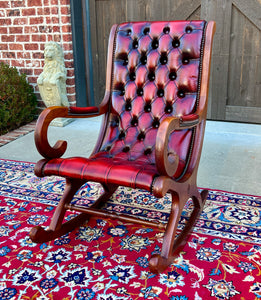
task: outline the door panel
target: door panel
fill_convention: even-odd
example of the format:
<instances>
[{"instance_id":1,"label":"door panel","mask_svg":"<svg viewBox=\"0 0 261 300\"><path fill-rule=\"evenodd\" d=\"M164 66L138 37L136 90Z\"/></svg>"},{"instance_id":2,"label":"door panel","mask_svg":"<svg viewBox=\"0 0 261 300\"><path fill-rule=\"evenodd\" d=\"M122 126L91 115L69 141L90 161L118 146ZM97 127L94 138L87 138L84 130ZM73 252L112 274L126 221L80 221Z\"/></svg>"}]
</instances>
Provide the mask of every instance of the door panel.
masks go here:
<instances>
[{"instance_id":1,"label":"door panel","mask_svg":"<svg viewBox=\"0 0 261 300\"><path fill-rule=\"evenodd\" d=\"M260 84L260 72L259 68L260 55L261 31L235 6L232 7L231 24L230 58L228 68L228 95L226 113L226 118L232 120L247 120L255 122L261 121L261 114L259 116L251 113L257 109L261 113L260 109L261 105L260 104ZM260 13L261 11L261 4L260 6Z\"/></svg>"},{"instance_id":2,"label":"door panel","mask_svg":"<svg viewBox=\"0 0 261 300\"><path fill-rule=\"evenodd\" d=\"M217 30L214 38L212 70L208 117L215 120L237 121L242 122L257 123L261 124L261 73L260 69L261 61L261 22L260 18L261 10L261 0L254 0L250 1L240 0L224 0L214 1L202 0L202 18L209 20L212 19L217 22Z\"/></svg>"}]
</instances>

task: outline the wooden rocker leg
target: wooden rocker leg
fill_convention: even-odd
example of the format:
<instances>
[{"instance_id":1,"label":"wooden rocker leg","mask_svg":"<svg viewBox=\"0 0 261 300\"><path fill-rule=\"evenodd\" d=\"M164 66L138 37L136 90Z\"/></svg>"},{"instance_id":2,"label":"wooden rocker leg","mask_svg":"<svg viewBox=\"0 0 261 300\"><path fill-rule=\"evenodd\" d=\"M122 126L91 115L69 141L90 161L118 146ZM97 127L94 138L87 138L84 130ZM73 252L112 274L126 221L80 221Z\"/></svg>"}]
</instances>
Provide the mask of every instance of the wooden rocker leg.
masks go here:
<instances>
[{"instance_id":1,"label":"wooden rocker leg","mask_svg":"<svg viewBox=\"0 0 261 300\"><path fill-rule=\"evenodd\" d=\"M65 190L62 198L56 208L49 227L47 230L40 226L33 227L30 232L30 237L33 242L38 243L42 243L50 241L55 239L69 232L82 225L89 219L90 215L85 213L81 213L72 219L64 223L63 222L64 216L67 209L66 205L70 203L78 189L82 186L84 182L80 181L72 180L67 180ZM109 189L105 189L104 193L90 206L92 207L99 207L100 205L108 200L117 188L118 187L113 187Z\"/></svg>"},{"instance_id":2,"label":"wooden rocker leg","mask_svg":"<svg viewBox=\"0 0 261 300\"><path fill-rule=\"evenodd\" d=\"M178 255L185 245L190 233L196 222L198 217L202 211L205 201L207 197L208 191L204 190L198 197L192 195L192 199L194 204L194 208L189 219L180 234L176 238L177 229L179 220L183 209L188 199L180 199L176 193L172 193L172 205L168 223L164 236L161 254L157 254L152 256L149 263L150 267L150 271L157 274L162 272L173 262L174 258Z\"/></svg>"}]
</instances>

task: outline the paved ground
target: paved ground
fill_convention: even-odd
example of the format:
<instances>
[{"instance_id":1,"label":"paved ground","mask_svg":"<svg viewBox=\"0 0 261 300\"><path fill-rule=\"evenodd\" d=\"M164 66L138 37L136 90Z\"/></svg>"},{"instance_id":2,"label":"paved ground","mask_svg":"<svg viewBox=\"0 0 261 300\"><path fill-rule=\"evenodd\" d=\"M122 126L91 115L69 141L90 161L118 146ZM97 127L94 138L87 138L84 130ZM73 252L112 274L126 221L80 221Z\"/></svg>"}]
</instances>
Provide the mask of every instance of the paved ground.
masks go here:
<instances>
[{"instance_id":1,"label":"paved ground","mask_svg":"<svg viewBox=\"0 0 261 300\"><path fill-rule=\"evenodd\" d=\"M198 186L203 187L256 195L261 195L261 125L207 121L206 131L203 149L198 176ZM65 154L66 157L73 156L89 156L94 146L99 131L100 125L102 119L98 117L90 119L78 119L63 128L59 127L51 127L48 133L50 143L54 144L57 139L64 139L68 141L68 149ZM0 137L0 158L23 161L36 162L41 158L36 149L34 143L33 132L34 124L29 124L26 128L20 128L17 132L12 132L7 135ZM7 143L1 146L3 142L3 137Z\"/></svg>"},{"instance_id":2,"label":"paved ground","mask_svg":"<svg viewBox=\"0 0 261 300\"><path fill-rule=\"evenodd\" d=\"M0 136L0 147L9 143L12 141L16 140L16 139L29 133L30 132L34 131L35 126L36 122L37 121L34 121L30 123L8 133L4 135Z\"/></svg>"}]
</instances>

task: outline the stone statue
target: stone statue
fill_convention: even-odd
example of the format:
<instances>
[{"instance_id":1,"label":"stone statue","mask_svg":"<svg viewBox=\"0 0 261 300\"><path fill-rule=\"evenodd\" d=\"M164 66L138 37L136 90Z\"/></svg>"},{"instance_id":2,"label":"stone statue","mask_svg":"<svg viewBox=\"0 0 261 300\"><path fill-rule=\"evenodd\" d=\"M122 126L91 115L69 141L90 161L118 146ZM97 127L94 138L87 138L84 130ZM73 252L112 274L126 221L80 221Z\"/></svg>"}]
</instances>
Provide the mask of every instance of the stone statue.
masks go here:
<instances>
[{"instance_id":1,"label":"stone statue","mask_svg":"<svg viewBox=\"0 0 261 300\"><path fill-rule=\"evenodd\" d=\"M37 82L39 89L41 97L47 107L52 106L69 106L69 104L66 93L66 69L64 64L64 60L62 48L55 42L50 42L46 43L45 47L44 54L45 63L43 71L38 78Z\"/></svg>"}]
</instances>

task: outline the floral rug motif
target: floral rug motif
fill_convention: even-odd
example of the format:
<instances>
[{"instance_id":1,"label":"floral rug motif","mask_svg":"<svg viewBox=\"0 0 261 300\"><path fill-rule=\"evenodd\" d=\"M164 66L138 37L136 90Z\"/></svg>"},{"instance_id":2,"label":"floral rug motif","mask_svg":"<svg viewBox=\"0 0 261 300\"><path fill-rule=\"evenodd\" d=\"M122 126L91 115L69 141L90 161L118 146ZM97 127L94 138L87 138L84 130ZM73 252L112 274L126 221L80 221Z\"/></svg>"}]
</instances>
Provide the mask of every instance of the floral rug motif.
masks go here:
<instances>
[{"instance_id":1,"label":"floral rug motif","mask_svg":"<svg viewBox=\"0 0 261 300\"><path fill-rule=\"evenodd\" d=\"M184 249L169 268L162 274L156 275L149 272L148 263L151 254L160 252L163 233L159 230L112 220L91 219L86 225L54 241L42 244L35 244L30 241L28 234L34 225L48 226L55 207L61 197L64 186L64 180L58 177L44 178L40 179L34 176L33 171L34 164L19 162L0 160L0 299L77 299L81 300L90 299L106 300L155 299L185 300L196 299L243 299L248 300L261 298L261 198L257 196L242 195L219 191L210 191L208 199L199 220ZM161 199L157 199L146 192L120 188L108 203L106 209L132 214L152 219L167 220L170 201L169 195ZM82 205L89 205L102 192L100 187L93 183L88 183L77 194L74 201ZM191 209L192 202L188 202L180 223L181 229ZM69 212L66 216L67 221L73 217L73 213Z\"/></svg>"}]
</instances>

